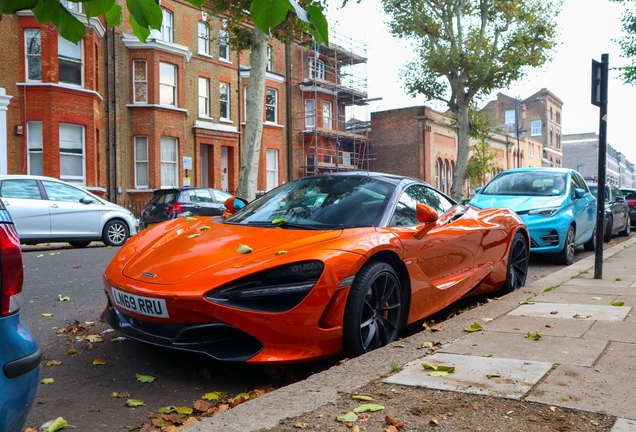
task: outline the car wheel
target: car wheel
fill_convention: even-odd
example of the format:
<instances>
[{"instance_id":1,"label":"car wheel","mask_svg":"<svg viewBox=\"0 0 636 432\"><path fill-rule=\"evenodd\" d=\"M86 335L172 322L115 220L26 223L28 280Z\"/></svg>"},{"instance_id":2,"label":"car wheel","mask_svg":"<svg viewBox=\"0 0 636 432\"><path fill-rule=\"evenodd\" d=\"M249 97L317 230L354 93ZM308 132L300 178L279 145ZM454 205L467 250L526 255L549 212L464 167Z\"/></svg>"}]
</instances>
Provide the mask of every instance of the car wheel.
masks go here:
<instances>
[{"instance_id":1,"label":"car wheel","mask_svg":"<svg viewBox=\"0 0 636 432\"><path fill-rule=\"evenodd\" d=\"M564 246L560 253L557 254L557 259L558 263L565 265L573 261L574 257L575 245L575 235L574 228L570 225L566 234L565 239Z\"/></svg>"},{"instance_id":2,"label":"car wheel","mask_svg":"<svg viewBox=\"0 0 636 432\"><path fill-rule=\"evenodd\" d=\"M629 214L628 213L626 220L626 224L624 230L620 231L619 234L621 236L628 236L630 235L631 227L631 219Z\"/></svg>"},{"instance_id":3,"label":"car wheel","mask_svg":"<svg viewBox=\"0 0 636 432\"><path fill-rule=\"evenodd\" d=\"M118 219L107 222L103 230L102 239L105 244L112 246L120 246L124 244L127 239L129 235L129 231L126 223Z\"/></svg>"},{"instance_id":4,"label":"car wheel","mask_svg":"<svg viewBox=\"0 0 636 432\"><path fill-rule=\"evenodd\" d=\"M72 247L77 248L84 248L88 246L91 242L92 241L75 241L71 242L68 242Z\"/></svg>"},{"instance_id":5,"label":"car wheel","mask_svg":"<svg viewBox=\"0 0 636 432\"><path fill-rule=\"evenodd\" d=\"M613 218L609 216L607 223L607 224L604 235L604 242L606 243L610 241L612 236L613 226Z\"/></svg>"},{"instance_id":6,"label":"car wheel","mask_svg":"<svg viewBox=\"0 0 636 432\"><path fill-rule=\"evenodd\" d=\"M400 282L393 268L388 264L381 262L375 262L364 266L357 274L350 290L346 304L343 322L343 350L349 357L355 357L388 344L396 339L399 331L402 309L402 296Z\"/></svg>"},{"instance_id":7,"label":"car wheel","mask_svg":"<svg viewBox=\"0 0 636 432\"><path fill-rule=\"evenodd\" d=\"M504 292L508 293L524 286L527 278L528 262L529 258L527 241L525 237L522 233L516 233L510 248L507 266L507 277L502 289Z\"/></svg>"},{"instance_id":8,"label":"car wheel","mask_svg":"<svg viewBox=\"0 0 636 432\"><path fill-rule=\"evenodd\" d=\"M595 229L591 238L584 245L584 249L587 251L595 251L596 233L596 229Z\"/></svg>"}]
</instances>

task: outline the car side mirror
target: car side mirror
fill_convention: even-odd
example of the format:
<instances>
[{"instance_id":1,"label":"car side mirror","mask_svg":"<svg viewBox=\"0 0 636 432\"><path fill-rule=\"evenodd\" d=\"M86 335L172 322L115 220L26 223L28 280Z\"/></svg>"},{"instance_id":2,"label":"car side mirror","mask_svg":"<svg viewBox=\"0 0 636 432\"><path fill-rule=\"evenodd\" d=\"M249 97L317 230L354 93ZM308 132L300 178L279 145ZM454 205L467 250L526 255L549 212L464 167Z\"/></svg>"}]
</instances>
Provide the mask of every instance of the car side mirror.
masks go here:
<instances>
[{"instance_id":1,"label":"car side mirror","mask_svg":"<svg viewBox=\"0 0 636 432\"><path fill-rule=\"evenodd\" d=\"M439 216L435 210L431 207L427 205L423 204L416 204L416 210L417 218L419 222L424 224L415 232L414 236L417 240L423 238L426 233L437 224L434 223L438 220Z\"/></svg>"},{"instance_id":2,"label":"car side mirror","mask_svg":"<svg viewBox=\"0 0 636 432\"><path fill-rule=\"evenodd\" d=\"M224 212L224 216L229 216L234 214L240 211L247 205L248 201L241 197L233 196L229 198L224 202L225 209L226 207L226 212Z\"/></svg>"},{"instance_id":3,"label":"car side mirror","mask_svg":"<svg viewBox=\"0 0 636 432\"><path fill-rule=\"evenodd\" d=\"M93 198L88 195L86 195L80 199L79 202L85 204L91 204L94 202Z\"/></svg>"},{"instance_id":4,"label":"car side mirror","mask_svg":"<svg viewBox=\"0 0 636 432\"><path fill-rule=\"evenodd\" d=\"M626 200L624 196L616 196L615 198L615 202L626 202Z\"/></svg>"},{"instance_id":5,"label":"car side mirror","mask_svg":"<svg viewBox=\"0 0 636 432\"><path fill-rule=\"evenodd\" d=\"M482 187L479 187L475 188L475 194L477 194L484 188Z\"/></svg>"},{"instance_id":6,"label":"car side mirror","mask_svg":"<svg viewBox=\"0 0 636 432\"><path fill-rule=\"evenodd\" d=\"M575 188L575 195L576 199L578 199L582 198L585 194L586 193L584 189L579 188Z\"/></svg>"}]
</instances>

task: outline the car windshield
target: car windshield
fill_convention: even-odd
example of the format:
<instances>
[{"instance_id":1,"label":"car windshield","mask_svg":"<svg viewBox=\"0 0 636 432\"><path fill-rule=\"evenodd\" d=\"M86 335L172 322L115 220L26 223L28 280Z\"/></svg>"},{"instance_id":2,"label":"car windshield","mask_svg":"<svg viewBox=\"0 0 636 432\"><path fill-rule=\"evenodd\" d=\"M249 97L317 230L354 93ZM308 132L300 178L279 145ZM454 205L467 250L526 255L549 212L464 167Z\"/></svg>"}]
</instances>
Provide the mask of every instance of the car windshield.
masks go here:
<instances>
[{"instance_id":1,"label":"car windshield","mask_svg":"<svg viewBox=\"0 0 636 432\"><path fill-rule=\"evenodd\" d=\"M362 175L348 176L320 176L303 178L278 187L250 204L226 222L231 223L265 226L276 226L292 228L323 229L351 227L374 226L378 224L395 187L389 183L377 178Z\"/></svg>"},{"instance_id":2,"label":"car windshield","mask_svg":"<svg viewBox=\"0 0 636 432\"><path fill-rule=\"evenodd\" d=\"M503 172L486 185L480 194L487 195L550 196L556 196L563 195L566 190L566 173L562 172L554 172L537 170L535 171Z\"/></svg>"}]
</instances>

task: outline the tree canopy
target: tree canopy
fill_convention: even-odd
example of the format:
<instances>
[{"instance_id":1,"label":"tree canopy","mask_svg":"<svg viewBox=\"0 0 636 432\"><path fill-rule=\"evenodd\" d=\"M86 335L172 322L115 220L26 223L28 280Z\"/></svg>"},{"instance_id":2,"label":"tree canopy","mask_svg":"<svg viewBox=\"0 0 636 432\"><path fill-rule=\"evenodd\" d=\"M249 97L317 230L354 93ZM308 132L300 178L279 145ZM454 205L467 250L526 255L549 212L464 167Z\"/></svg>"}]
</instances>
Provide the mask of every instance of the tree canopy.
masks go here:
<instances>
[{"instance_id":1,"label":"tree canopy","mask_svg":"<svg viewBox=\"0 0 636 432\"><path fill-rule=\"evenodd\" d=\"M451 193L456 200L463 198L471 134L469 116L470 107L476 99L487 96L494 90L507 87L524 76L529 68L541 66L551 58L551 51L556 45L556 20L562 4L562 0L382 0L385 11L391 18L389 24L391 31L395 36L412 41L417 53L417 58L409 62L402 70L405 89L411 96L422 95L428 99L445 103L456 119L458 142L458 151Z\"/></svg>"},{"instance_id":2,"label":"tree canopy","mask_svg":"<svg viewBox=\"0 0 636 432\"><path fill-rule=\"evenodd\" d=\"M633 0L611 0L624 6L624 8L621 19L622 25L623 37L618 40L619 45L622 56L630 60L631 64L627 66L620 68L622 78L625 83L633 85L636 84L636 2Z\"/></svg>"}]
</instances>

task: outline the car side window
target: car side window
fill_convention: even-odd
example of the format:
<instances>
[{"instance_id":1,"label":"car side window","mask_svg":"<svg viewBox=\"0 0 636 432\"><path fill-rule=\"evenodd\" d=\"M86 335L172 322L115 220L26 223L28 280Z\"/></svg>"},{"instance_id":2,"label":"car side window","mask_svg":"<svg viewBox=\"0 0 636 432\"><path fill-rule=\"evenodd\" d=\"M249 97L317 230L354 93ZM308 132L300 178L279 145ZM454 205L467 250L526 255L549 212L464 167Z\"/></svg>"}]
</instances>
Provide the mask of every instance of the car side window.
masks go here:
<instances>
[{"instance_id":1,"label":"car side window","mask_svg":"<svg viewBox=\"0 0 636 432\"><path fill-rule=\"evenodd\" d=\"M232 195L221 191L214 190L213 193L215 198L217 202L222 203L224 203L228 198L232 197Z\"/></svg>"},{"instance_id":2,"label":"car side window","mask_svg":"<svg viewBox=\"0 0 636 432\"><path fill-rule=\"evenodd\" d=\"M31 199L38 200L42 198L36 181L28 179L16 179L14 180L3 180L0 186L0 196L4 198L8 198Z\"/></svg>"},{"instance_id":3,"label":"car side window","mask_svg":"<svg viewBox=\"0 0 636 432\"><path fill-rule=\"evenodd\" d=\"M389 223L390 226L407 226L420 224L417 218L416 204L425 204L431 207L440 215L446 213L454 204L440 193L431 188L420 185L416 185L410 187L403 192L399 199L392 217Z\"/></svg>"},{"instance_id":4,"label":"car side window","mask_svg":"<svg viewBox=\"0 0 636 432\"><path fill-rule=\"evenodd\" d=\"M209 203L213 202L213 199L208 189L195 189L191 190L189 194L189 198L190 202L194 202Z\"/></svg>"},{"instance_id":5,"label":"car side window","mask_svg":"<svg viewBox=\"0 0 636 432\"><path fill-rule=\"evenodd\" d=\"M615 200L615 198L622 195L620 191L617 187L613 186L611 186L612 196L612 200Z\"/></svg>"},{"instance_id":6,"label":"car side window","mask_svg":"<svg viewBox=\"0 0 636 432\"><path fill-rule=\"evenodd\" d=\"M87 195L86 191L76 188L72 186L60 183L48 181L41 181L49 200L63 202L78 202Z\"/></svg>"}]
</instances>

